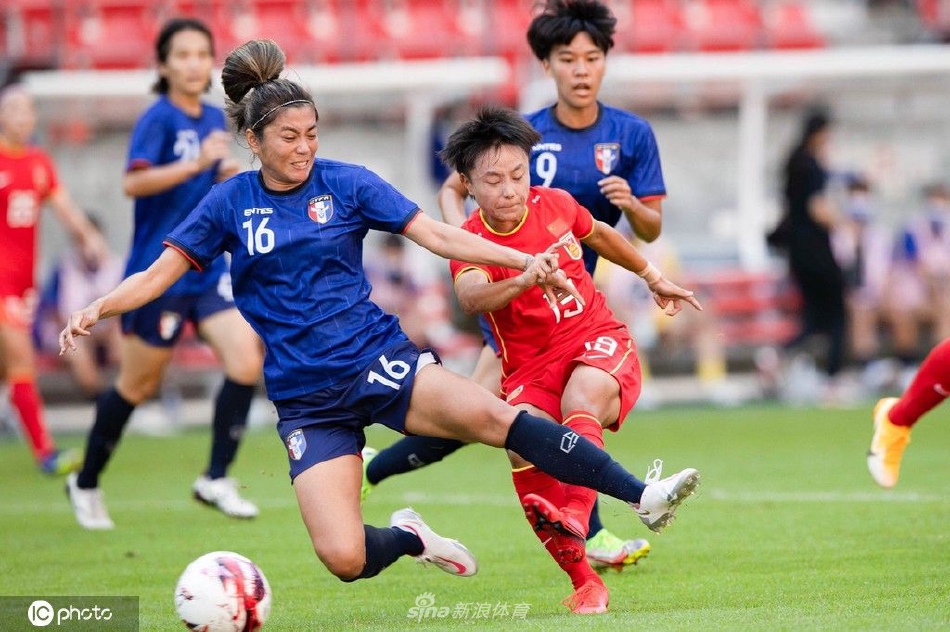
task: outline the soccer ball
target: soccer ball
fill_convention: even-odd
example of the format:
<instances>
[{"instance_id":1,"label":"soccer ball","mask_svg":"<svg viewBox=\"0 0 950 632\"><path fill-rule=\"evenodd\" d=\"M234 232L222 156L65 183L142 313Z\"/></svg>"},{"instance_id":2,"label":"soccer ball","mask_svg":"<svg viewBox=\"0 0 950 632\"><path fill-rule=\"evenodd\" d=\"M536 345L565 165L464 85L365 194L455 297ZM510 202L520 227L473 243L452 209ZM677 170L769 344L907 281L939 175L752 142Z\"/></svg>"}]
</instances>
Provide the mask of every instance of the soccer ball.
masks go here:
<instances>
[{"instance_id":1,"label":"soccer ball","mask_svg":"<svg viewBox=\"0 0 950 632\"><path fill-rule=\"evenodd\" d=\"M174 599L177 614L189 629L201 632L234 632L259 630L264 624L269 614L272 599L269 584L258 566L245 557L233 552L217 551L201 556L188 565L177 582Z\"/></svg>"}]
</instances>

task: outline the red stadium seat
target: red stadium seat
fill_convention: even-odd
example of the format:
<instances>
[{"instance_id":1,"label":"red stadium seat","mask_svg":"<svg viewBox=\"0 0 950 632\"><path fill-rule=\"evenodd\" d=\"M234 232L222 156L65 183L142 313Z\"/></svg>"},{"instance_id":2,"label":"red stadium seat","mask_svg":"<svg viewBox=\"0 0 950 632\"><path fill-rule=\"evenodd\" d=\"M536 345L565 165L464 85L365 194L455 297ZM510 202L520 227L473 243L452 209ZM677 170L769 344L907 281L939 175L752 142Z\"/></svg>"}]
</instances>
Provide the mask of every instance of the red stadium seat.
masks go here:
<instances>
[{"instance_id":1,"label":"red stadium seat","mask_svg":"<svg viewBox=\"0 0 950 632\"><path fill-rule=\"evenodd\" d=\"M410 59L452 57L457 54L462 43L462 33L458 31L455 15L442 0L364 0L356 3L356 29L348 35L356 41L356 57L361 60L374 59Z\"/></svg>"},{"instance_id":2,"label":"red stadium seat","mask_svg":"<svg viewBox=\"0 0 950 632\"><path fill-rule=\"evenodd\" d=\"M487 40L487 52L492 55L503 56L513 61L533 58L526 39L526 33L533 16L534 3L530 0L497 0L491 13L491 25Z\"/></svg>"},{"instance_id":3,"label":"red stadium seat","mask_svg":"<svg viewBox=\"0 0 950 632\"><path fill-rule=\"evenodd\" d=\"M63 3L46 0L19 0L3 7L5 34L4 56L13 63L20 66L53 67L59 64L63 51L64 32Z\"/></svg>"},{"instance_id":4,"label":"red stadium seat","mask_svg":"<svg viewBox=\"0 0 950 632\"><path fill-rule=\"evenodd\" d=\"M159 27L162 5L156 0L83 0L67 11L68 51L63 63L66 67L107 69L147 67L153 60L153 43Z\"/></svg>"},{"instance_id":5,"label":"red stadium seat","mask_svg":"<svg viewBox=\"0 0 950 632\"><path fill-rule=\"evenodd\" d=\"M763 38L763 28L762 17L756 4L751 0L692 0L687 6L684 15L689 48L701 51L741 51L757 49L761 46Z\"/></svg>"},{"instance_id":6,"label":"red stadium seat","mask_svg":"<svg viewBox=\"0 0 950 632\"><path fill-rule=\"evenodd\" d=\"M774 49L807 49L820 48L827 45L825 38L818 31L812 22L809 10L803 3L794 0L784 1L769 8L765 15L766 39L766 47Z\"/></svg>"},{"instance_id":7,"label":"red stadium seat","mask_svg":"<svg viewBox=\"0 0 950 632\"><path fill-rule=\"evenodd\" d=\"M634 0L633 5L631 27L626 31L618 31L617 36L618 44L627 50L637 53L661 53L673 51L681 48L684 26L678 3L674 0Z\"/></svg>"},{"instance_id":8,"label":"red stadium seat","mask_svg":"<svg viewBox=\"0 0 950 632\"><path fill-rule=\"evenodd\" d=\"M341 55L340 48L346 37L340 19L337 3L331 0L322 0L318 2L301 2L297 0L250 0L245 4L235 6L230 12L228 30L235 46L252 39L274 39L284 51L290 64L299 63L333 62L340 61Z\"/></svg>"}]
</instances>

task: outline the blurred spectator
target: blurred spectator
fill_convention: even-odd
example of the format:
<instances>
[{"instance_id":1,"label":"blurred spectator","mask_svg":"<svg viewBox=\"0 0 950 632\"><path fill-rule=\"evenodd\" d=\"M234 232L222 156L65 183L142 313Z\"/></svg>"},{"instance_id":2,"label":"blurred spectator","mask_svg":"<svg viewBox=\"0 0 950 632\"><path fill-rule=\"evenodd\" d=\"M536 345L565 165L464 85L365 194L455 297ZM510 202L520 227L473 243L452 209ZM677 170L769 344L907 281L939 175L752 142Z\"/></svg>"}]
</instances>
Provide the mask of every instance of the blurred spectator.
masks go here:
<instances>
[{"instance_id":1,"label":"blurred spectator","mask_svg":"<svg viewBox=\"0 0 950 632\"><path fill-rule=\"evenodd\" d=\"M364 266L372 288L370 299L386 312L397 316L403 330L412 341L421 347L434 347L440 350L452 339L454 332L449 320L443 281L431 273L432 267L415 260L408 250L405 237L387 233L382 239L377 251L367 253Z\"/></svg>"},{"instance_id":2,"label":"blurred spectator","mask_svg":"<svg viewBox=\"0 0 950 632\"><path fill-rule=\"evenodd\" d=\"M56 262L43 288L34 332L39 348L45 351L58 353L59 345L58 336L63 324L74 311L78 311L116 286L123 279L123 261L113 253L107 251L98 263L90 262L76 246L63 253ZM88 398L94 400L106 384L101 374L103 368L114 365L118 361L119 325L117 319L110 319L93 329L89 344L77 346L75 352L62 356L62 360L68 364L74 379ZM90 213L89 218L96 231L101 232L101 224L95 216Z\"/></svg>"},{"instance_id":3,"label":"blurred spectator","mask_svg":"<svg viewBox=\"0 0 950 632\"><path fill-rule=\"evenodd\" d=\"M831 235L834 254L844 273L845 295L852 355L864 370L863 382L870 390L878 391L888 378L885 368L878 360L880 345L880 328L884 314L884 297L892 256L892 238L889 232L881 223L873 203L870 183L861 175L848 177L841 221L834 228Z\"/></svg>"},{"instance_id":4,"label":"blurred spectator","mask_svg":"<svg viewBox=\"0 0 950 632\"><path fill-rule=\"evenodd\" d=\"M846 320L844 275L832 252L830 233L839 220L837 210L827 194L828 170L826 163L830 137L831 120L825 112L815 111L806 117L799 140L790 152L784 169L785 241L790 273L801 293L803 301L800 332L784 346L788 350L794 349L817 333L826 336L829 342L826 353L824 368L827 377L825 398L833 401L839 397L837 377L845 361Z\"/></svg>"},{"instance_id":5,"label":"blurred spectator","mask_svg":"<svg viewBox=\"0 0 950 632\"><path fill-rule=\"evenodd\" d=\"M595 280L617 318L628 326L637 344L644 378L643 391L638 405L650 407L655 397L650 387L650 351L660 348L669 355L686 346L695 362L695 374L706 398L717 403L730 404L732 397L725 381L727 366L725 349L717 332L718 320L709 303L704 301L704 311L683 310L674 318L669 318L662 310L658 310L648 287L636 276L602 258L598 263ZM671 243L662 236L649 243L638 241L635 245L642 254L672 277L681 276L679 258ZM629 239L633 240L631 228L624 219L616 227Z\"/></svg>"},{"instance_id":6,"label":"blurred spectator","mask_svg":"<svg viewBox=\"0 0 950 632\"><path fill-rule=\"evenodd\" d=\"M932 184L924 189L925 207L903 229L896 248L893 270L887 293L887 316L892 326L894 352L905 367L903 382L907 382L914 372L920 349L931 346L921 341L921 331L924 326L931 326L930 335L935 341L950 337L950 191L945 184Z\"/></svg>"}]
</instances>

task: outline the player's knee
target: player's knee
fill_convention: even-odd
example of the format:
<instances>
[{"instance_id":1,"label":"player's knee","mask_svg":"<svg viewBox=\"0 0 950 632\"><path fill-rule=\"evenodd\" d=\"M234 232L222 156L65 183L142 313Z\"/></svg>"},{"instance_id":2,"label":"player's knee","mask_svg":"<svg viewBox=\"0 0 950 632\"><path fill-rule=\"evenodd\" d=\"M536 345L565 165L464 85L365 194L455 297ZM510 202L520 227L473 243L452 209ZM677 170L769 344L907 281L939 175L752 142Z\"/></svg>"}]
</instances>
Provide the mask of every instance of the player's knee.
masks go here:
<instances>
[{"instance_id":1,"label":"player's knee","mask_svg":"<svg viewBox=\"0 0 950 632\"><path fill-rule=\"evenodd\" d=\"M365 547L349 546L341 546L326 550L317 550L317 554L328 570L335 576L343 581L351 581L359 577L362 572L366 562L365 553Z\"/></svg>"}]
</instances>

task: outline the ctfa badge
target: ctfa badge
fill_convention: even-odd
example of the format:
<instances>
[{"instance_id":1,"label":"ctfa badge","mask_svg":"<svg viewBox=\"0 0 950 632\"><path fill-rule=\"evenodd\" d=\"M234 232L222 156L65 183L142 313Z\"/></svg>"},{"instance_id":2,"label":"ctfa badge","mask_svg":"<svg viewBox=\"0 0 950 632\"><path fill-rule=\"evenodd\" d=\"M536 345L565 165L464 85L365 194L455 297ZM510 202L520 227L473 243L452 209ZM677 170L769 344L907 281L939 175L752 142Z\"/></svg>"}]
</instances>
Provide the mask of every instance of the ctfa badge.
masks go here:
<instances>
[{"instance_id":1,"label":"ctfa badge","mask_svg":"<svg viewBox=\"0 0 950 632\"><path fill-rule=\"evenodd\" d=\"M333 207L332 196L328 194L324 194L310 199L308 203L308 215L312 221L322 224L326 223L333 217Z\"/></svg>"},{"instance_id":2,"label":"ctfa badge","mask_svg":"<svg viewBox=\"0 0 950 632\"><path fill-rule=\"evenodd\" d=\"M296 429L289 434L286 440L286 445L290 458L296 461L301 459L307 447L307 442L302 429Z\"/></svg>"},{"instance_id":3,"label":"ctfa badge","mask_svg":"<svg viewBox=\"0 0 950 632\"><path fill-rule=\"evenodd\" d=\"M594 158L597 169L605 175L609 175L619 160L620 154L620 145L617 143L597 143L594 148Z\"/></svg>"}]
</instances>

